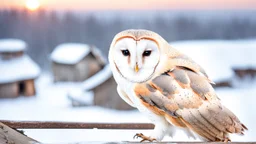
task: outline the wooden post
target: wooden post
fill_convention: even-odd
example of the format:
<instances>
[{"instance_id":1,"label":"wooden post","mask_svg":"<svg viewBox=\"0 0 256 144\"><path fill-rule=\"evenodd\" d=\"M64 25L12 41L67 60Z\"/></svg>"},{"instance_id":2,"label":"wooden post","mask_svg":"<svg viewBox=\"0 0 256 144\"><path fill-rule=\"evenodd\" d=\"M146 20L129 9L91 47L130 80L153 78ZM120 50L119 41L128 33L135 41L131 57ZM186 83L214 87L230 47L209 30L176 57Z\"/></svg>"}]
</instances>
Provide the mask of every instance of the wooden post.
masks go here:
<instances>
[{"instance_id":1,"label":"wooden post","mask_svg":"<svg viewBox=\"0 0 256 144\"><path fill-rule=\"evenodd\" d=\"M0 122L0 144L30 144L34 143L32 144L38 143L37 141L33 139L28 137L21 133L15 130Z\"/></svg>"}]
</instances>

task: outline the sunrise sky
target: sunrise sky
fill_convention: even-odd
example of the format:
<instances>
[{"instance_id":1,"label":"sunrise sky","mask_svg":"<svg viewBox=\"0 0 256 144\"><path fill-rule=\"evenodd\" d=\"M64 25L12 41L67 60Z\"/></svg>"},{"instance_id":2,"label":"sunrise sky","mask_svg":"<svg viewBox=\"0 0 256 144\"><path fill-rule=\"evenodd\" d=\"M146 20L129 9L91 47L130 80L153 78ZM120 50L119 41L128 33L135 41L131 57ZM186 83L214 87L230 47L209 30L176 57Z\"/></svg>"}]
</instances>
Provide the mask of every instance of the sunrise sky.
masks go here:
<instances>
[{"instance_id":1,"label":"sunrise sky","mask_svg":"<svg viewBox=\"0 0 256 144\"><path fill-rule=\"evenodd\" d=\"M256 9L256 0L39 0L41 7L46 9L69 10L118 10L122 9L126 10L133 9ZM13 7L18 8L22 8L26 5L26 0L0 0L0 8L11 8Z\"/></svg>"}]
</instances>

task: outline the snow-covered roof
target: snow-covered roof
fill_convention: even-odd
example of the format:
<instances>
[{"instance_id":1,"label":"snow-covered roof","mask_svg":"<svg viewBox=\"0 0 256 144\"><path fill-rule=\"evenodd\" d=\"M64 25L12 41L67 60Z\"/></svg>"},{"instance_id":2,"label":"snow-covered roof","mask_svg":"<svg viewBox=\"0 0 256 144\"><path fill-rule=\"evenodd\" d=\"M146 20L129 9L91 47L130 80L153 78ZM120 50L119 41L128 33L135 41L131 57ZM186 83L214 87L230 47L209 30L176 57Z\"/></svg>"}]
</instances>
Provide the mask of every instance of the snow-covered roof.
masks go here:
<instances>
[{"instance_id":1,"label":"snow-covered roof","mask_svg":"<svg viewBox=\"0 0 256 144\"><path fill-rule=\"evenodd\" d=\"M12 52L23 51L25 50L27 46L25 42L21 40L17 39L0 39L0 52Z\"/></svg>"},{"instance_id":2,"label":"snow-covered roof","mask_svg":"<svg viewBox=\"0 0 256 144\"><path fill-rule=\"evenodd\" d=\"M27 56L25 54L24 56L17 58L9 60L0 60L0 84L7 83L24 80L31 79L38 77L40 73L40 69L36 63Z\"/></svg>"},{"instance_id":3,"label":"snow-covered roof","mask_svg":"<svg viewBox=\"0 0 256 144\"><path fill-rule=\"evenodd\" d=\"M89 54L90 50L90 46L86 44L74 43L67 43L59 45L58 45L54 50L51 55L51 59L56 62L58 63L67 64L75 64L82 60L85 56Z\"/></svg>"},{"instance_id":4,"label":"snow-covered roof","mask_svg":"<svg viewBox=\"0 0 256 144\"><path fill-rule=\"evenodd\" d=\"M67 97L72 101L73 105L76 105L77 102L77 105L84 105L86 106L93 105L94 101L94 92L92 91L84 91L83 89L79 88L74 88L70 90L69 89Z\"/></svg>"},{"instance_id":5,"label":"snow-covered roof","mask_svg":"<svg viewBox=\"0 0 256 144\"><path fill-rule=\"evenodd\" d=\"M203 67L211 79L216 82L220 80L227 79L233 76L234 72L233 73L232 68L236 67L243 68L256 68L256 59L255 55L256 51L256 40L201 40L186 41L170 42L171 46L177 49L183 53L189 56L196 62Z\"/></svg>"},{"instance_id":6,"label":"snow-covered roof","mask_svg":"<svg viewBox=\"0 0 256 144\"><path fill-rule=\"evenodd\" d=\"M91 90L95 88L106 81L107 80L112 76L112 72L108 63L103 69L91 77L86 80L82 83L83 90L87 90L85 91Z\"/></svg>"}]
</instances>

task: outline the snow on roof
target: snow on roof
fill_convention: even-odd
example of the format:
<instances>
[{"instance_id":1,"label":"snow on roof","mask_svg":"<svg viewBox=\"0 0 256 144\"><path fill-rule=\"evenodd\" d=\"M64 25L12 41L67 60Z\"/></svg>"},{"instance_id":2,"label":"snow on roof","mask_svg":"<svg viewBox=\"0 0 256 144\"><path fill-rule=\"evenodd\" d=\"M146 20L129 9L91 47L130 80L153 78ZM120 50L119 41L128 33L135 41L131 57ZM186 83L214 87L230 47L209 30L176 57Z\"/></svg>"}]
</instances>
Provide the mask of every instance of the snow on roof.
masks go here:
<instances>
[{"instance_id":1,"label":"snow on roof","mask_svg":"<svg viewBox=\"0 0 256 144\"><path fill-rule=\"evenodd\" d=\"M200 41L190 41L170 42L171 46L177 49L190 57L204 69L208 75L210 79L216 82L224 80L226 80L232 77L234 73L231 68L230 65L230 57L229 52L230 54L232 50L232 46L231 44L226 42L227 41L210 41L202 40Z\"/></svg>"},{"instance_id":2,"label":"snow on roof","mask_svg":"<svg viewBox=\"0 0 256 144\"><path fill-rule=\"evenodd\" d=\"M84 105L86 106L93 105L94 101L94 92L92 91L85 91L82 89L78 88L74 88L70 90L69 89L67 97L72 101L72 103L76 104L77 102L77 105Z\"/></svg>"},{"instance_id":3,"label":"snow on roof","mask_svg":"<svg viewBox=\"0 0 256 144\"><path fill-rule=\"evenodd\" d=\"M25 50L27 45L26 44L24 41L17 39L0 39L0 52L12 52L23 51Z\"/></svg>"},{"instance_id":4,"label":"snow on roof","mask_svg":"<svg viewBox=\"0 0 256 144\"><path fill-rule=\"evenodd\" d=\"M25 54L24 56L10 60L0 60L0 84L7 83L24 80L31 79L38 77L40 73L40 69L36 63L27 56Z\"/></svg>"},{"instance_id":5,"label":"snow on roof","mask_svg":"<svg viewBox=\"0 0 256 144\"><path fill-rule=\"evenodd\" d=\"M67 43L59 45L58 45L52 53L51 55L51 59L56 62L58 63L67 64L75 64L82 60L85 56L89 54L90 50L90 46L86 44L74 43Z\"/></svg>"},{"instance_id":6,"label":"snow on roof","mask_svg":"<svg viewBox=\"0 0 256 144\"><path fill-rule=\"evenodd\" d=\"M89 91L90 90L98 86L103 83L107 80L112 76L112 72L108 63L103 69L91 77L86 80L82 83L83 90Z\"/></svg>"}]
</instances>

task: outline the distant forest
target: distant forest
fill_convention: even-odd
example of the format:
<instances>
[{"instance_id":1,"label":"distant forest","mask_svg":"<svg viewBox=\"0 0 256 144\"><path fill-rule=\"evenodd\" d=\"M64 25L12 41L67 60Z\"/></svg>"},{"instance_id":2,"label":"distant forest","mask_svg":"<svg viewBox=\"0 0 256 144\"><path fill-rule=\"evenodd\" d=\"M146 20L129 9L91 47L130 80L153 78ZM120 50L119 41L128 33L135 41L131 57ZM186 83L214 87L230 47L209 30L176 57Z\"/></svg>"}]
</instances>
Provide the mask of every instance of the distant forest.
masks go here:
<instances>
[{"instance_id":1,"label":"distant forest","mask_svg":"<svg viewBox=\"0 0 256 144\"><path fill-rule=\"evenodd\" d=\"M204 15L204 17L198 15L199 12L194 14L188 13L182 13L165 12L162 15L161 11L149 13L140 14L140 12L133 13L133 16L130 16L128 11L124 13L114 12L110 12L104 15L99 12L95 13L77 12L61 12L40 10L35 12L28 11L24 9L25 10L0 10L0 38L18 38L27 42L29 47L27 53L40 65L43 70L48 71L50 68L50 63L49 56L53 49L59 44L69 42L79 42L96 45L107 56L108 49L112 39L116 33L129 28L140 28L152 30L158 33L168 41L199 39L240 39L256 37L256 17L251 13L240 15L236 13L222 16L221 14L215 15Z\"/></svg>"}]
</instances>

